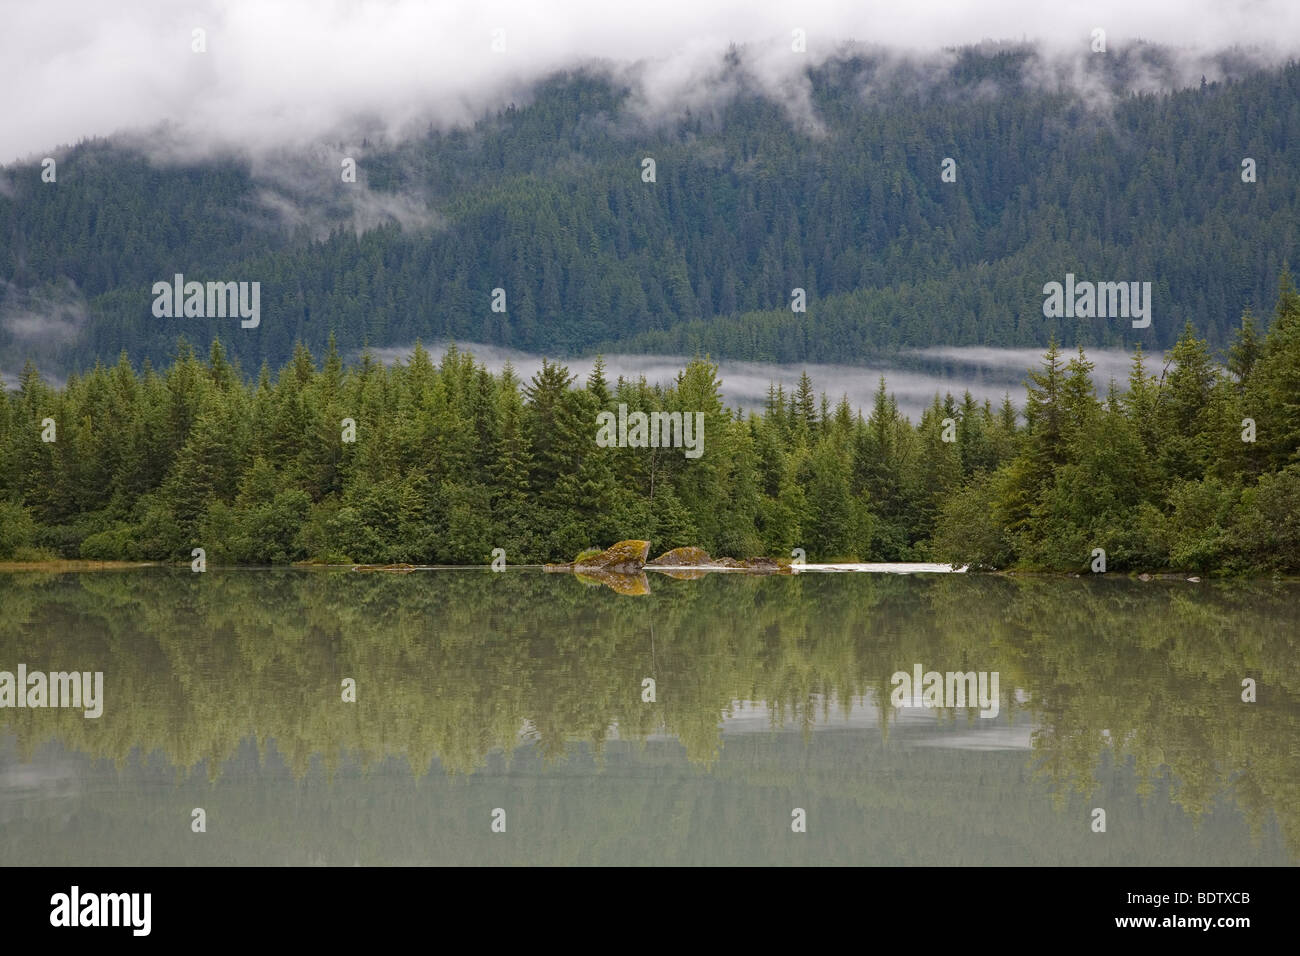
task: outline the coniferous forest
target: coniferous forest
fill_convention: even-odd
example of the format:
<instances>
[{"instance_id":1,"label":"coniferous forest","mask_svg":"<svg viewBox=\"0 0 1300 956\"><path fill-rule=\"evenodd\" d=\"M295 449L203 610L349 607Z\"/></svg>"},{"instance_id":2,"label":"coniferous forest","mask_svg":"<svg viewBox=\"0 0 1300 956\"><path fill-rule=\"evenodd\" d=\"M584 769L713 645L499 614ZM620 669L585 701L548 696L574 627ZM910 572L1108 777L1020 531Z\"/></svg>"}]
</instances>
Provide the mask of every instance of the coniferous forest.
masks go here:
<instances>
[{"instance_id":1,"label":"coniferous forest","mask_svg":"<svg viewBox=\"0 0 1300 956\"><path fill-rule=\"evenodd\" d=\"M1032 79L1059 70L1028 45L998 44L958 49L940 63L908 62L861 50L808 68L808 104L796 110L753 88L740 52L724 59L716 84L738 94L711 109L647 118L628 84L590 70L555 74L521 99L465 128L423 130L407 139L332 143L315 153L252 160L236 154L178 163L168 141L91 140L56 151L57 183L46 183L37 161L0 168L0 372L13 379L38 344L46 372L84 371L126 349L135 361L168 362L177 335L205 344L217 336L245 369L288 361L299 341L320 356L333 333L341 352L435 341L477 342L554 355L638 352L782 362L842 362L896 349L937 344L1043 348L1050 342L1167 350L1188 320L1214 348L1226 347L1243 307L1270 311L1277 275L1297 257L1300 184L1290 173L1300 132L1300 64L1261 68L1242 55L1220 54L1214 80L1188 86L1173 50L1141 43L1081 61L1090 96ZM1152 281L1152 325L1043 317L1042 285L1066 276ZM195 281L259 281L262 323L248 330L225 318L160 319L151 314L151 284L180 274ZM340 162L356 161L357 182L341 182ZM794 289L805 294L807 313L792 313ZM63 316L33 329L24 316ZM1133 93L1156 78L1166 91Z\"/></svg>"},{"instance_id":2,"label":"coniferous forest","mask_svg":"<svg viewBox=\"0 0 1300 956\"><path fill-rule=\"evenodd\" d=\"M0 375L19 380L0 403L0 557L178 560L200 546L217 562L483 563L499 547L514 564L563 559L628 536L739 557L805 552L809 559L936 560L989 568L1090 569L1100 548L1108 570L1299 571L1300 318L1286 264L1295 249L1300 190L1281 170L1300 135L1300 65L1260 67L1235 52L1218 55L1216 81L1178 88L1176 55L1146 43L1084 61L1094 100L1031 79L1047 67L1030 45L991 44L954 50L940 65L854 51L810 67L805 113L748 87L742 53L728 53L719 68L738 93L710 110L648 120L627 85L598 71L561 72L475 125L322 152L319 183L301 157L257 164L237 156L164 162L136 142L92 140L59 152L57 182L34 163L0 169ZM805 378L792 395L774 389L760 415L725 408L712 358L838 362L933 344L1047 347L1026 391L995 408L966 396L938 396L917 422L904 419L883 381L871 408L855 408ZM561 356L600 348L695 355L672 386L572 375L550 362L531 380L491 372L457 349L388 367L376 353L424 339L493 343ZM1151 323L1044 316L1043 283L1069 275L1151 282ZM694 460L671 448L599 447L595 416L620 407L704 414L704 455ZM151 311L153 283L181 274L191 281L260 283L260 317L250 329L231 318L163 317ZM1096 395L1083 342L1134 349L1132 377ZM338 157L356 153L361 180L339 182ZM1172 92L1132 93L1141 77L1162 77Z\"/></svg>"},{"instance_id":3,"label":"coniferous forest","mask_svg":"<svg viewBox=\"0 0 1300 956\"><path fill-rule=\"evenodd\" d=\"M584 383L549 361L527 382L507 368L495 376L454 346L436 362L422 347L393 368L366 357L346 367L333 341L320 361L301 344L285 367L248 378L217 341L204 359L184 342L166 367L134 366L126 354L52 390L31 363L0 406L0 559L187 560L196 546L220 563L485 563L501 547L512 564L559 560L622 538L649 538L655 552L689 544L729 556L784 555L803 547L809 560L936 560L981 567L1088 571L1102 548L1108 570L1300 572L1300 295L1284 272L1275 315L1264 332L1247 312L1221 362L1189 323L1160 369L1135 352L1130 379L1097 395L1086 356L1051 346L1028 380L1022 417L1009 397L1000 408L948 394L913 422L901 416L882 379L872 408L861 411L818 391L806 375L793 395L776 388L762 413L743 415L723 405L716 368L705 357L689 362L669 388L606 377L600 363ZM689 459L680 448L601 447L595 440L597 415L623 405L632 410L704 414L703 455Z\"/></svg>"}]
</instances>

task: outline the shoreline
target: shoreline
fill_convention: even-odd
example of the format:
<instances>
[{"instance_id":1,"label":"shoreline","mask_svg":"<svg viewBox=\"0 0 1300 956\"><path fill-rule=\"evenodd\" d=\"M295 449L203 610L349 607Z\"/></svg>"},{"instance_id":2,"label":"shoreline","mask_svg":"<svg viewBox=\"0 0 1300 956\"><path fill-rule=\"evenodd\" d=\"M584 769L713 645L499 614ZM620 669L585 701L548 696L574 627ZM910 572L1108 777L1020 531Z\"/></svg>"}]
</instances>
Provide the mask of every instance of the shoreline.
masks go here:
<instances>
[{"instance_id":1,"label":"shoreline","mask_svg":"<svg viewBox=\"0 0 1300 956\"><path fill-rule=\"evenodd\" d=\"M97 561L82 559L50 559L35 561L22 561L0 560L0 572L16 572L27 571L57 573L80 571L111 570L120 570L146 567L165 566L160 562L106 561Z\"/></svg>"},{"instance_id":2,"label":"shoreline","mask_svg":"<svg viewBox=\"0 0 1300 956\"><path fill-rule=\"evenodd\" d=\"M998 569L975 570L938 563L920 562L846 562L842 563L815 563L790 567L790 574L830 573L907 574L969 574L975 576L1069 578L1099 577L1138 580L1144 583L1160 580L1205 583L1212 581L1300 581L1298 576L1270 574L1233 574L1218 572L1140 571L1092 573L1073 571ZM156 567L187 568L187 562L129 561L96 561L81 559L55 559L36 561L16 561L0 560L0 573L75 573L91 571L114 571ZM296 562L288 565L208 565L213 570L353 570L357 565ZM694 566L647 566L642 570L672 573L747 572L743 569ZM468 564L464 565L411 565L402 567L400 572L490 569L491 564ZM546 564L516 564L508 567L517 570L545 570ZM368 571L395 573L398 568L366 567ZM551 565L559 573L576 573L572 570Z\"/></svg>"}]
</instances>

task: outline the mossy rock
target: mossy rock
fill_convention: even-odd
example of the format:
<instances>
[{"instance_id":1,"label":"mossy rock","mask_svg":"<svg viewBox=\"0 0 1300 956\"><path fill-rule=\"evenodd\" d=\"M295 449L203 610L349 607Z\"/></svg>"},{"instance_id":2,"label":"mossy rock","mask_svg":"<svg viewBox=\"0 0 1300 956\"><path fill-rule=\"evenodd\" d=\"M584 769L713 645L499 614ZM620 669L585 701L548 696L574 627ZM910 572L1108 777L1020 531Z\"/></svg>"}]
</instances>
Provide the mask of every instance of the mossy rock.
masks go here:
<instances>
[{"instance_id":1,"label":"mossy rock","mask_svg":"<svg viewBox=\"0 0 1300 956\"><path fill-rule=\"evenodd\" d=\"M601 569L613 572L631 573L639 571L645 564L649 549L649 542L644 540L625 540L617 543L594 556L576 561L574 566L586 569Z\"/></svg>"},{"instance_id":2,"label":"mossy rock","mask_svg":"<svg viewBox=\"0 0 1300 956\"><path fill-rule=\"evenodd\" d=\"M667 551L648 563L650 567L664 567L697 568L713 566L714 562L708 552L701 548L692 546L677 548Z\"/></svg>"}]
</instances>

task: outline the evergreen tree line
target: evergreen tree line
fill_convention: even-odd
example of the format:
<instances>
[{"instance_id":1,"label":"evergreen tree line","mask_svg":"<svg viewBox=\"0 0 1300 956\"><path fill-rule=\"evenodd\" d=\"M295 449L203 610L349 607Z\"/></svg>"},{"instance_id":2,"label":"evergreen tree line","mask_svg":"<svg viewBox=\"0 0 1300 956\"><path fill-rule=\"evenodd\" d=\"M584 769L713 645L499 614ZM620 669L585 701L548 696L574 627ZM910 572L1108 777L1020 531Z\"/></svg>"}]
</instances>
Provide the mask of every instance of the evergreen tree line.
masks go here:
<instances>
[{"instance_id":1,"label":"evergreen tree line","mask_svg":"<svg viewBox=\"0 0 1300 956\"><path fill-rule=\"evenodd\" d=\"M561 74L537 86L529 103L484 118L474 127L359 147L291 164L270 184L239 158L161 166L110 140L57 151L58 180L47 184L35 163L0 171L0 313L37 314L48 301L84 296L88 319L46 353L64 374L127 353L162 365L177 334L202 343L218 336L245 368L288 362L298 341L321 354L332 330L343 352L431 339L481 342L552 354L628 350L788 362L836 361L903 347L942 344L1041 348L1050 340L1169 349L1185 318L1215 347L1225 347L1242 304L1268 311L1277 274L1294 255L1300 211L1300 181L1290 175L1300 134L1300 65L1248 72L1223 67L1230 80L1167 94L1125 96L1128 73L1163 75L1159 49L1139 46L1085 61L1090 80L1115 94L1113 109L1089 111L1071 91L1047 91L1024 78L1043 67L1028 49L963 50L949 71L905 68L876 55L839 57L806 72L811 108L824 133L812 136L785 108L752 90L743 65L725 65L722 80L746 91L710 112L655 125L638 120L632 90L589 73ZM1069 272L1092 281L1152 281L1156 319L1147 330L1093 319L1044 319L1041 288ZM178 273L191 280L261 282L262 324L247 331L222 318L155 319L151 286ZM379 205L411 206L433 225L353 229L352 213L376 198ZM15 374L32 342L0 321L0 368ZM339 158L356 154L358 183L341 182ZM318 228L285 228L284 207ZM790 311L795 288L807 294L807 314ZM955 160L955 182L940 179L945 157ZM656 161L655 182L641 179L646 156ZM504 313L490 308L497 287L507 293ZM1255 162L1256 181L1242 181L1244 158Z\"/></svg>"},{"instance_id":2,"label":"evergreen tree line","mask_svg":"<svg viewBox=\"0 0 1300 956\"><path fill-rule=\"evenodd\" d=\"M607 377L599 360L584 384L549 360L525 383L508 367L496 375L453 346L437 363L418 345L407 363L387 367L368 356L346 368L333 339L321 365L302 344L274 380L267 366L250 382L215 340L205 362L183 341L167 369L133 368L127 356L50 389L29 361L18 387L0 402L0 557L185 560L200 546L215 563L341 562L486 563L498 547L512 564L562 559L622 538L649 538L655 552L691 544L727 556L786 555L802 547L810 560L940 560L975 566L1087 570L1103 548L1108 570L1300 571L1300 296L1284 273L1275 319L1264 335L1247 311L1222 367L1188 324L1158 376L1137 350L1127 390L1097 396L1084 350L1067 361L1054 341L1028 382L1023 424L1009 397L1000 406L938 395L915 424L902 415L882 379L868 415L816 393L806 373L793 393L774 387L762 412L742 414L723 405L716 365L696 358L667 386ZM599 447L596 416L622 404L632 411L703 413L704 455L689 460L679 448Z\"/></svg>"}]
</instances>

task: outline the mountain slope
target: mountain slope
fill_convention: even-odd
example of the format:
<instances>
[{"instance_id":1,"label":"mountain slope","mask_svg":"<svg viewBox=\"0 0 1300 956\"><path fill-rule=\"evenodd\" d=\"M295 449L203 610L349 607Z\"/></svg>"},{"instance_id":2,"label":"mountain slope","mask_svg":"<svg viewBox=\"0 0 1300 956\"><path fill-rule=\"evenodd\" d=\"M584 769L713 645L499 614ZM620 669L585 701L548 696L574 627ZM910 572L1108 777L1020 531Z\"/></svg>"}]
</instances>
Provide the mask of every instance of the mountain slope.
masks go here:
<instances>
[{"instance_id":1,"label":"mountain slope","mask_svg":"<svg viewBox=\"0 0 1300 956\"><path fill-rule=\"evenodd\" d=\"M884 349L929 345L1041 346L1054 334L1068 344L1170 346L1187 320L1215 345L1223 345L1244 306L1271 314L1278 274L1296 249L1300 188L1294 176L1300 133L1300 66L1256 70L1225 57L1227 81L1165 94L1124 94L1138 76L1176 73L1174 55L1153 46L1083 60L1089 83L1072 90L1045 89L1038 55L1026 47L963 49L943 71L878 55L849 55L808 71L811 115L744 89L703 114L647 120L628 86L593 72L557 75L533 91L533 99L463 129L272 160L224 157L188 164L152 162L123 142L89 142L59 154L57 183L42 183L37 164L0 171L0 368L13 373L28 356L67 371L121 351L162 360L180 334L201 342L220 336L245 369L284 362L299 339L319 350L333 330L343 350L454 337L555 354L605 349L710 353L744 359L850 361ZM1153 322L1141 332L1122 319L1044 319L1042 286L1070 272L1083 280L1152 282ZM154 318L151 286L178 273L188 280L261 282L261 323L246 330L234 319ZM340 160L357 158L359 183L340 182ZM796 287L807 292L806 314L789 309ZM956 161L956 182L940 181L945 156ZM1255 160L1258 181L1242 182L1244 157ZM655 159L656 182L642 180L642 158ZM505 313L490 309L497 288L505 290Z\"/></svg>"}]
</instances>

